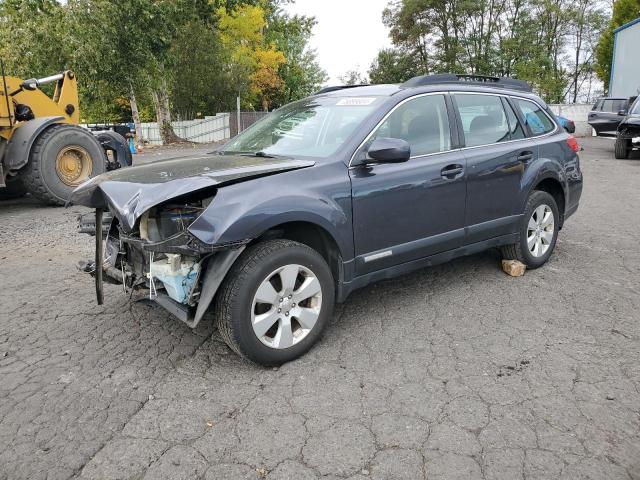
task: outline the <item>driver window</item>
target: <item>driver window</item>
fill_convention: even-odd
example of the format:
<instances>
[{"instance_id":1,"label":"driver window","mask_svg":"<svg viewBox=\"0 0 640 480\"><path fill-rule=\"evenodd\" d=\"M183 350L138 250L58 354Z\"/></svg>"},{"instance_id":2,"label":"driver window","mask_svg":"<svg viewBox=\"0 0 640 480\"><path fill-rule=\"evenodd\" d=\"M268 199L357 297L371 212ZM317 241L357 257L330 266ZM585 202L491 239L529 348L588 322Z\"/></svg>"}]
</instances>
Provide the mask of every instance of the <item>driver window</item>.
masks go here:
<instances>
[{"instance_id":1,"label":"driver window","mask_svg":"<svg viewBox=\"0 0 640 480\"><path fill-rule=\"evenodd\" d=\"M413 157L450 150L451 146L450 131L446 103L443 95L428 95L414 98L402 104L392 112L380 126L371 139L382 138L396 138L405 140L411 145L411 157Z\"/></svg>"}]
</instances>

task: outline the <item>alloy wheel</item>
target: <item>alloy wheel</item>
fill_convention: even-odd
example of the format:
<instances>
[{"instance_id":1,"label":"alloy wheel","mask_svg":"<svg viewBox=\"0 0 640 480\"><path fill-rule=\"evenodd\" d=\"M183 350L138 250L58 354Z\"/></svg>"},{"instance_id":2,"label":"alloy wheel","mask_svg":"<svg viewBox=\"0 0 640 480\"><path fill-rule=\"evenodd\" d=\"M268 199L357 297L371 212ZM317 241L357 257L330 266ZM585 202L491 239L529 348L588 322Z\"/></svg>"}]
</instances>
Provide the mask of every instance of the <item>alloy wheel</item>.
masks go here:
<instances>
[{"instance_id":1,"label":"alloy wheel","mask_svg":"<svg viewBox=\"0 0 640 480\"><path fill-rule=\"evenodd\" d=\"M259 340L268 347L276 349L288 348L300 342L312 331L320 315L322 304L322 290L319 280L311 270L301 265L291 264L281 267L269 274L260 284L254 296L251 313L251 321L254 333Z\"/></svg>"},{"instance_id":2,"label":"alloy wheel","mask_svg":"<svg viewBox=\"0 0 640 480\"><path fill-rule=\"evenodd\" d=\"M541 204L534 210L528 223L527 232L527 246L532 256L538 258L546 254L550 247L553 240L555 225L553 211L547 204Z\"/></svg>"}]
</instances>

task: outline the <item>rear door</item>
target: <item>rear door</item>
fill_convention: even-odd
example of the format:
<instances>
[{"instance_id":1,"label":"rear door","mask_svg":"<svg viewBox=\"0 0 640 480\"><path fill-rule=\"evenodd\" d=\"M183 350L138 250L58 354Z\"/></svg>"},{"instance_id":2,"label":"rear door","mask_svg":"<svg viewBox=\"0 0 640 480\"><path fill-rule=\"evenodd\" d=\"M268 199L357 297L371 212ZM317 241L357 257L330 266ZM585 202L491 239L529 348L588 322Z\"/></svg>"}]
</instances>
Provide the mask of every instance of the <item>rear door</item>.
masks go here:
<instances>
[{"instance_id":1,"label":"rear door","mask_svg":"<svg viewBox=\"0 0 640 480\"><path fill-rule=\"evenodd\" d=\"M464 137L464 152L467 162L467 201L465 223L467 232L466 243L470 244L516 231L519 218L515 210L521 186L521 181L526 165L534 160L538 153L535 142L528 138L511 105L505 96L493 94L455 93L454 97Z\"/></svg>"},{"instance_id":2,"label":"rear door","mask_svg":"<svg viewBox=\"0 0 640 480\"><path fill-rule=\"evenodd\" d=\"M627 106L627 99L621 99L605 98L598 101L588 116L588 122L594 129L599 136L616 136L616 129L623 117L617 113L621 110L626 110Z\"/></svg>"}]
</instances>

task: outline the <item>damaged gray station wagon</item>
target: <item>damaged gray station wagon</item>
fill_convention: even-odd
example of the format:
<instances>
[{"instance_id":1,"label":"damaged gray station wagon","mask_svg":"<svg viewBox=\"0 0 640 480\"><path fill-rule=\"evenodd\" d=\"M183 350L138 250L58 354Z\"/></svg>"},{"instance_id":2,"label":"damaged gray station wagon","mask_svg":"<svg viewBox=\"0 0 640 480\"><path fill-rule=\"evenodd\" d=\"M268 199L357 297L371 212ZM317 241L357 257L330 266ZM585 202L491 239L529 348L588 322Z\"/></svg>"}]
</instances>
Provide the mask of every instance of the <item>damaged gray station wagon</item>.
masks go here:
<instances>
[{"instance_id":1,"label":"damaged gray station wagon","mask_svg":"<svg viewBox=\"0 0 640 480\"><path fill-rule=\"evenodd\" d=\"M403 84L331 88L277 110L211 154L163 161L106 173L78 187L70 201L96 209L96 265L89 266L95 277L99 303L103 297L102 281L124 284L125 289L143 289L154 301L194 328L212 307L221 335L234 351L262 365L277 365L302 355L318 340L332 313L335 302L343 302L351 292L370 283L497 246L506 258L518 259L532 269L542 266L552 254L560 228L578 206L582 185L577 143L559 124L544 102L523 82L512 79L444 74L416 77ZM103 211L114 218L103 233Z\"/></svg>"}]
</instances>

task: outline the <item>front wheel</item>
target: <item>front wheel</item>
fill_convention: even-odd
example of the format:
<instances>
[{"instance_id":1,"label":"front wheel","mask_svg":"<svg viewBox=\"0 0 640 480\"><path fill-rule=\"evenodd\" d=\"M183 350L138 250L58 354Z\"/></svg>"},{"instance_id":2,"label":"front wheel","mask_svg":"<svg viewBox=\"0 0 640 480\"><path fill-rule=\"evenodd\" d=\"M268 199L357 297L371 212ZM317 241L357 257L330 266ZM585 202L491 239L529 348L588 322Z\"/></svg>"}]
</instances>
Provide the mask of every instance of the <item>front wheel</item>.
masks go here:
<instances>
[{"instance_id":1,"label":"front wheel","mask_svg":"<svg viewBox=\"0 0 640 480\"><path fill-rule=\"evenodd\" d=\"M630 147L630 142L628 139L624 139L617 136L615 143L614 151L616 159L627 159L629 155Z\"/></svg>"},{"instance_id":2,"label":"front wheel","mask_svg":"<svg viewBox=\"0 0 640 480\"><path fill-rule=\"evenodd\" d=\"M517 260L524 264L530 269L538 268L547 262L555 247L559 226L559 214L556 202L552 195L543 191L534 191L528 199L522 219L520 229L520 238L518 242L502 247L503 258Z\"/></svg>"},{"instance_id":3,"label":"front wheel","mask_svg":"<svg viewBox=\"0 0 640 480\"><path fill-rule=\"evenodd\" d=\"M215 313L221 335L230 348L239 354L255 362L266 366L277 365L293 360L308 351L319 338L333 310L334 302L334 281L330 268L320 254L306 245L292 241L279 239L266 241L252 246L240 256L230 271L217 296L215 307Z\"/></svg>"}]
</instances>

